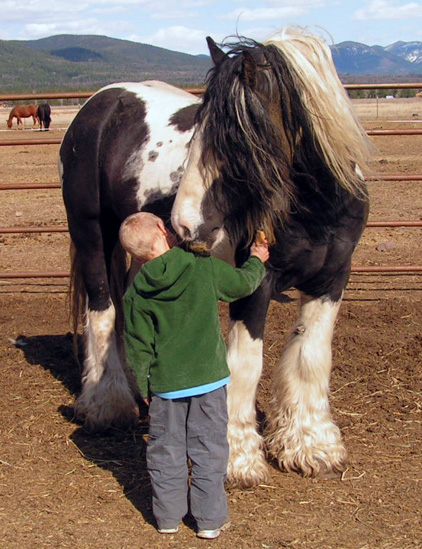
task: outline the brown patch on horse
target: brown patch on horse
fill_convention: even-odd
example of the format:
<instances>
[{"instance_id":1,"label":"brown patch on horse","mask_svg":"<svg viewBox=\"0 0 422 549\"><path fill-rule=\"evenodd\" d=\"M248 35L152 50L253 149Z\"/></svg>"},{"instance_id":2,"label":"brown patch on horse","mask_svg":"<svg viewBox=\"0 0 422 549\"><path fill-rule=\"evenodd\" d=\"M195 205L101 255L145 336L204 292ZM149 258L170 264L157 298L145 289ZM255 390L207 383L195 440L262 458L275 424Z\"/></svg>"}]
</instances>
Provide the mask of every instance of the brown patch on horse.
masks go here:
<instances>
[{"instance_id":1,"label":"brown patch on horse","mask_svg":"<svg viewBox=\"0 0 422 549\"><path fill-rule=\"evenodd\" d=\"M179 132L185 132L193 128L198 105L194 104L183 108L174 113L170 120L170 125L174 125Z\"/></svg>"}]
</instances>

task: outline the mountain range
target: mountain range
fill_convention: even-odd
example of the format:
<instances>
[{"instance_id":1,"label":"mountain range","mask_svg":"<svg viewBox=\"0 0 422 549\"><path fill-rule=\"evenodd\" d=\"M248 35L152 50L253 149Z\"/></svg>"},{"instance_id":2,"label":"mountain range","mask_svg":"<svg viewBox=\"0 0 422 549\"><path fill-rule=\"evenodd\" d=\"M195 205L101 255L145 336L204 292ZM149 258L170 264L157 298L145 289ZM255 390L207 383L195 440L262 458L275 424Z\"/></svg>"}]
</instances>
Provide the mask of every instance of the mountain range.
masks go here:
<instances>
[{"instance_id":1,"label":"mountain range","mask_svg":"<svg viewBox=\"0 0 422 549\"><path fill-rule=\"evenodd\" d=\"M339 74L374 75L388 75L397 76L413 74L422 74L422 42L397 42L386 47L376 46L369 46L356 42L348 41L332 46L332 52L334 63Z\"/></svg>"},{"instance_id":2,"label":"mountain range","mask_svg":"<svg viewBox=\"0 0 422 549\"><path fill-rule=\"evenodd\" d=\"M211 59L205 55L191 55L135 42L94 35L58 35L37 40L19 41L0 41L0 64L1 86L3 93L78 90L91 90L113 82L152 79L162 80L178 85L193 86L203 84L207 72L211 65ZM366 76L375 78L377 82L392 80L416 80L422 73L422 42L397 42L386 47L365 45L357 42L348 41L331 46L335 65L342 80L347 82L360 81Z\"/></svg>"}]
</instances>

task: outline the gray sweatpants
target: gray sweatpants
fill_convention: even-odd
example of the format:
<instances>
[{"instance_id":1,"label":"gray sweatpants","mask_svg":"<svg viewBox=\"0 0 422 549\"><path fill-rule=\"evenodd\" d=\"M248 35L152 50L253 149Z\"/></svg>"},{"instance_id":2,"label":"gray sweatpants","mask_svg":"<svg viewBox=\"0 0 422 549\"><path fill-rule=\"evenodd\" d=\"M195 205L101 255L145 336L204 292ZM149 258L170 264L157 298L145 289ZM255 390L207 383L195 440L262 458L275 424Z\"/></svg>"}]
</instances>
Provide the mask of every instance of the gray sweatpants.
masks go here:
<instances>
[{"instance_id":1,"label":"gray sweatpants","mask_svg":"<svg viewBox=\"0 0 422 549\"><path fill-rule=\"evenodd\" d=\"M188 511L188 457L192 464L192 471L190 493L190 510L197 523L198 529L216 529L223 525L229 515L224 485L226 478L229 450L227 438L227 388L224 387L203 395L171 400L152 395L150 408L149 442L147 448L147 465L151 480L153 512L159 528L175 528Z\"/></svg>"}]
</instances>

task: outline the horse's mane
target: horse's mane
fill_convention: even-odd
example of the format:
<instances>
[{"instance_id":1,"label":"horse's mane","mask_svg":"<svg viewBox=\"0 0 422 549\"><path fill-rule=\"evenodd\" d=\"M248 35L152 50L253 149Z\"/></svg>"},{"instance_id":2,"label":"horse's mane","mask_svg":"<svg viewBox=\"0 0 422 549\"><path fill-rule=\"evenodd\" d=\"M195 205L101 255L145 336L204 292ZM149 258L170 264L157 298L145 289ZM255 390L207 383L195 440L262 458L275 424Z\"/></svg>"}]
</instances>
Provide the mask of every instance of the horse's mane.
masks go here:
<instances>
[{"instance_id":1,"label":"horse's mane","mask_svg":"<svg viewBox=\"0 0 422 549\"><path fill-rule=\"evenodd\" d=\"M298 197L297 169L311 179L317 171L322 169L339 185L349 192L362 197L364 193L363 181L355 171L355 165L366 166L367 138L355 116L343 87L336 74L328 47L322 40L304 31L289 29L264 44L244 39L235 44L228 44L230 61L219 64L209 72L203 102L197 114L197 128L202 134L202 169L222 173L218 183L223 188L221 193L217 185L214 199L228 202L231 208L220 207L231 212L226 221L233 236L239 237L246 227L250 240L257 227L262 226L271 238L275 222L286 219ZM257 60L261 91L270 101L266 103L245 81L244 60L251 55ZM272 98L277 98L281 104L275 106L276 112L268 108Z\"/></svg>"},{"instance_id":2,"label":"horse's mane","mask_svg":"<svg viewBox=\"0 0 422 549\"><path fill-rule=\"evenodd\" d=\"M302 104L308 113L308 117L316 144L320 149L326 164L340 185L354 195L362 196L363 189L361 175L354 170L357 164L361 170L368 171L367 162L372 145L359 121L347 94L337 75L330 49L325 40L300 27L287 27L265 42L265 45L273 45L279 49L290 63L301 99Z\"/></svg>"}]
</instances>

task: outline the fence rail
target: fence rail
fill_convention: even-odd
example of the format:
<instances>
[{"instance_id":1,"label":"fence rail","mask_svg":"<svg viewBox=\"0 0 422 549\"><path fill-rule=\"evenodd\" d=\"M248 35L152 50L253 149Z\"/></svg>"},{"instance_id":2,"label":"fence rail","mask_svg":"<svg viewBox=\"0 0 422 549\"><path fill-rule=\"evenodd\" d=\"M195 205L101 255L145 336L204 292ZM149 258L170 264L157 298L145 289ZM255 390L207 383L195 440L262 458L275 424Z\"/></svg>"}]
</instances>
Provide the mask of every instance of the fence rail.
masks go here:
<instances>
[{"instance_id":1,"label":"fence rail","mask_svg":"<svg viewBox=\"0 0 422 549\"><path fill-rule=\"evenodd\" d=\"M0 101L40 100L76 99L82 99L91 97L97 91L87 91L83 92L80 91L76 92L43 93L29 94L0 94ZM384 83L362 84L344 84L344 88L347 90L363 90L408 89L422 89L422 82L417 82L413 83ZM184 90L195 95L200 95L204 93L205 88L201 87L185 87Z\"/></svg>"},{"instance_id":2,"label":"fence rail","mask_svg":"<svg viewBox=\"0 0 422 549\"><path fill-rule=\"evenodd\" d=\"M5 227L0 227L0 234L12 234L47 233L64 233L69 231L67 225L54 225L52 226L27 226ZM368 221L365 228L375 228L386 227L395 228L417 228L422 227L422 221L404 221L399 220L395 221Z\"/></svg>"},{"instance_id":3,"label":"fence rail","mask_svg":"<svg viewBox=\"0 0 422 549\"><path fill-rule=\"evenodd\" d=\"M54 145L61 144L62 139L58 138L34 138L32 139L23 139L15 140L17 139L3 140L0 142L0 146L16 146L23 145L27 146L36 145ZM371 136L414 135L422 135L422 129L402 129L368 130L367 135Z\"/></svg>"}]
</instances>

